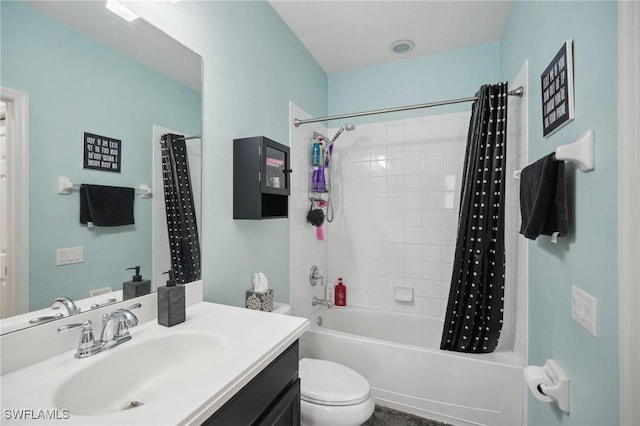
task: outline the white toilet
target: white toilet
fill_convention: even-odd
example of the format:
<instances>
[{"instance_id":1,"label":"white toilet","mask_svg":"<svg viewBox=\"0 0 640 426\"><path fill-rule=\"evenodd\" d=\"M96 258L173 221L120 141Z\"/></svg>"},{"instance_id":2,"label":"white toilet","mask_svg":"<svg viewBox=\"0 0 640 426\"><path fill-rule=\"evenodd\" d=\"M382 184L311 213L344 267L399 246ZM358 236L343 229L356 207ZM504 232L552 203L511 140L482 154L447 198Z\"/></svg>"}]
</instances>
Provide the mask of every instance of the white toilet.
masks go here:
<instances>
[{"instance_id":1,"label":"white toilet","mask_svg":"<svg viewBox=\"0 0 640 426\"><path fill-rule=\"evenodd\" d=\"M301 386L301 421L303 426L359 426L369 419L375 409L375 398L371 395L369 382L360 374L345 366L331 361L306 358L299 361L299 374Z\"/></svg>"},{"instance_id":2,"label":"white toilet","mask_svg":"<svg viewBox=\"0 0 640 426\"><path fill-rule=\"evenodd\" d=\"M301 421L303 426L359 426L370 418L375 408L375 399L371 394L369 382L361 375L348 367L331 361L306 358L302 358L299 363L299 373L301 388ZM289 315L293 312L288 304L274 303L273 312Z\"/></svg>"}]
</instances>

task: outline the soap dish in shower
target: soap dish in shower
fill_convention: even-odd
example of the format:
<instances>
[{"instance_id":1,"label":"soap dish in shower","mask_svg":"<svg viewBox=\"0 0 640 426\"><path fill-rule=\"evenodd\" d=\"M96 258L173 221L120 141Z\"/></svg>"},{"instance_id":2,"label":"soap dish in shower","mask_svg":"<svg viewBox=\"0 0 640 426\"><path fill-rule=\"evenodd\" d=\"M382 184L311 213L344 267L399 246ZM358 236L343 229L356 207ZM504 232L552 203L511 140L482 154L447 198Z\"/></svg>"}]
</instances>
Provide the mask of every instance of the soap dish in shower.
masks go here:
<instances>
[{"instance_id":1,"label":"soap dish in shower","mask_svg":"<svg viewBox=\"0 0 640 426\"><path fill-rule=\"evenodd\" d=\"M409 302L413 301L413 287L398 286L394 286L394 300L402 302Z\"/></svg>"}]
</instances>

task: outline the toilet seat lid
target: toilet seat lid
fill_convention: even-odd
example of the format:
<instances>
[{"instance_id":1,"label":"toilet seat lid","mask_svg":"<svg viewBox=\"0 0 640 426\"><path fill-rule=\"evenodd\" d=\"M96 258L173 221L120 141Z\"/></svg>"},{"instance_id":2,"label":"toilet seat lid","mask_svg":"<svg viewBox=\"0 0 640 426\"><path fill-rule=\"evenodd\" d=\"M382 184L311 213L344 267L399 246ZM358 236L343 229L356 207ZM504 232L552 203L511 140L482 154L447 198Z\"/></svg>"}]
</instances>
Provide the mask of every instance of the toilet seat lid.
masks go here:
<instances>
[{"instance_id":1,"label":"toilet seat lid","mask_svg":"<svg viewBox=\"0 0 640 426\"><path fill-rule=\"evenodd\" d=\"M299 375L301 383L301 399L313 403L336 406L353 405L358 404L368 399L370 395L370 387L368 382L362 375L343 365L331 361L303 358L299 363Z\"/></svg>"}]
</instances>

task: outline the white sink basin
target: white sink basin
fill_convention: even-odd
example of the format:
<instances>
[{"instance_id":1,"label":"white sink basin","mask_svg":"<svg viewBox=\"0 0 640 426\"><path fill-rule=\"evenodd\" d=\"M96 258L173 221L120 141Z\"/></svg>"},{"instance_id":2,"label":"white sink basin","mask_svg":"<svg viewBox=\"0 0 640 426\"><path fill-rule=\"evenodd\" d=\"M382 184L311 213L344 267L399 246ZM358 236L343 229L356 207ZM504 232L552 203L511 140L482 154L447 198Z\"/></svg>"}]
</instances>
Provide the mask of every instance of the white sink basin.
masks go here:
<instances>
[{"instance_id":1,"label":"white sink basin","mask_svg":"<svg viewBox=\"0 0 640 426\"><path fill-rule=\"evenodd\" d=\"M157 324L154 318L129 330L133 339L114 348L83 359L74 358L75 348L40 361L0 377L0 405L3 411L2 425L58 424L66 426L179 425L201 424L230 399L304 332L310 326L307 319L261 312L229 306L201 302L188 307L185 322L169 328ZM48 340L64 338L55 331L56 325L48 328L44 325L31 330L40 334L22 344L20 348L37 347ZM31 421L25 421L12 413L27 409L33 411ZM62 420L41 421L46 415L53 415ZM96 323L102 319L97 313L92 320ZM143 403L127 410L133 403Z\"/></svg>"},{"instance_id":2,"label":"white sink basin","mask_svg":"<svg viewBox=\"0 0 640 426\"><path fill-rule=\"evenodd\" d=\"M82 369L61 384L54 396L55 408L68 410L71 415L93 415L106 414L136 408L156 401L162 397L181 390L197 381L198 378L210 376L225 352L225 347L221 340L208 333L200 332L183 332L183 333L157 337L138 344L133 340L117 347L94 356L95 362Z\"/></svg>"}]
</instances>

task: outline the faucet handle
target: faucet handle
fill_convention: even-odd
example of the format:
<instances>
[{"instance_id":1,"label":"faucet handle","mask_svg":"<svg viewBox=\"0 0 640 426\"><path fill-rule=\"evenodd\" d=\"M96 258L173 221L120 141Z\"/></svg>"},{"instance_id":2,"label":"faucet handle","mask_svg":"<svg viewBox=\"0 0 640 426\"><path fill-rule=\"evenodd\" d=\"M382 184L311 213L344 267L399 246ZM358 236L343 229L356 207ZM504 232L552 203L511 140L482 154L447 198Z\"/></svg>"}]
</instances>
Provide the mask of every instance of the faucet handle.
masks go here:
<instances>
[{"instance_id":1,"label":"faucet handle","mask_svg":"<svg viewBox=\"0 0 640 426\"><path fill-rule=\"evenodd\" d=\"M65 332L81 328L81 336L75 356L77 358L83 358L91 356L101 351L102 349L102 344L95 341L91 321L87 320L82 323L75 323L64 325L57 328L58 332Z\"/></svg>"},{"instance_id":2,"label":"faucet handle","mask_svg":"<svg viewBox=\"0 0 640 426\"><path fill-rule=\"evenodd\" d=\"M97 309L102 307L107 306L118 302L116 298L111 298L102 302L93 304L90 307L91 310Z\"/></svg>"},{"instance_id":3,"label":"faucet handle","mask_svg":"<svg viewBox=\"0 0 640 426\"><path fill-rule=\"evenodd\" d=\"M59 319L64 317L63 313L59 313L52 316L43 316L30 319L29 323L32 324L38 324Z\"/></svg>"},{"instance_id":4,"label":"faucet handle","mask_svg":"<svg viewBox=\"0 0 640 426\"><path fill-rule=\"evenodd\" d=\"M124 309L128 311L129 311L140 308L143 305L140 303L136 303L126 308Z\"/></svg>"},{"instance_id":5,"label":"faucet handle","mask_svg":"<svg viewBox=\"0 0 640 426\"><path fill-rule=\"evenodd\" d=\"M92 329L92 322L89 320L87 320L82 323L76 323L68 324L58 327L57 331L60 332L64 332L77 329L78 328L82 327L83 331Z\"/></svg>"},{"instance_id":6,"label":"faucet handle","mask_svg":"<svg viewBox=\"0 0 640 426\"><path fill-rule=\"evenodd\" d=\"M313 265L310 271L309 277L310 285L313 286L317 285L319 282L322 286L323 285L323 281L322 283L323 278L319 271L318 267L315 265Z\"/></svg>"}]
</instances>

